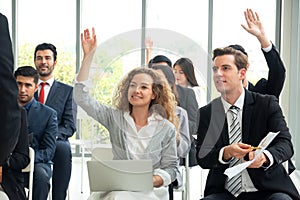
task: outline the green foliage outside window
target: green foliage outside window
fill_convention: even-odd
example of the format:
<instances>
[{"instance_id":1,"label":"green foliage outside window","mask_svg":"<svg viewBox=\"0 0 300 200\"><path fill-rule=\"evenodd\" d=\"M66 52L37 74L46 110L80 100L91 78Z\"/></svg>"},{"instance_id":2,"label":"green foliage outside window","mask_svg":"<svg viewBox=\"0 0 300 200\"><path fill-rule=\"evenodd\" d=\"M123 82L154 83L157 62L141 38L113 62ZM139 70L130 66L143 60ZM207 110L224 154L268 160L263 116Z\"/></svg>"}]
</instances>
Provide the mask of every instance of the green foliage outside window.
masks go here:
<instances>
[{"instance_id":1,"label":"green foliage outside window","mask_svg":"<svg viewBox=\"0 0 300 200\"><path fill-rule=\"evenodd\" d=\"M94 68L91 73L92 77L92 82L91 95L96 99L102 103L106 105L111 106L111 98L113 94L113 91L123 75L122 64L120 60L114 62L109 64L109 66L102 66L102 63L108 63L103 61L106 57L104 52L100 52L96 54L94 61ZM64 83L71 85L73 85L73 83L76 71L76 63L75 55L70 52L64 51L58 48L57 50L58 54L57 59L57 63L54 72L55 79ZM77 120L78 124L79 122L82 135L81 138L89 143L94 144L102 144L109 143L109 135L106 129L100 124L89 117ZM19 47L18 56L18 66L29 65L35 67L34 62L34 53L35 45L27 43Z\"/></svg>"},{"instance_id":2,"label":"green foliage outside window","mask_svg":"<svg viewBox=\"0 0 300 200\"><path fill-rule=\"evenodd\" d=\"M73 85L73 82L76 69L75 57L72 53L64 51L58 48L57 51L58 52L57 59L57 63L54 70L54 75L56 80L60 81L69 85ZM35 67L34 62L34 55L35 45L28 43L26 43L20 47L18 53L18 66L22 66L27 65Z\"/></svg>"}]
</instances>

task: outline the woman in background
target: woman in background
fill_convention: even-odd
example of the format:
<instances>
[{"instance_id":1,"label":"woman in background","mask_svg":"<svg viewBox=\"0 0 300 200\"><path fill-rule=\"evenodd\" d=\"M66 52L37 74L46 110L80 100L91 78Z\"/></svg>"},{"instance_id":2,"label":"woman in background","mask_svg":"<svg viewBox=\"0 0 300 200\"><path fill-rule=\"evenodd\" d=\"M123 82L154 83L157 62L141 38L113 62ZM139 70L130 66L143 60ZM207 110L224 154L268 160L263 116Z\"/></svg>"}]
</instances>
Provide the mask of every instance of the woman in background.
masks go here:
<instances>
[{"instance_id":1,"label":"woman in background","mask_svg":"<svg viewBox=\"0 0 300 200\"><path fill-rule=\"evenodd\" d=\"M198 104L199 108L202 106L206 105L206 100L204 99L204 95L200 95L202 94L202 91L196 79L194 67L192 61L188 58L180 58L174 63L173 67L173 71L176 79L176 83L181 86L184 87L192 88L194 90Z\"/></svg>"},{"instance_id":2,"label":"woman in background","mask_svg":"<svg viewBox=\"0 0 300 200\"><path fill-rule=\"evenodd\" d=\"M188 154L190 150L191 144L191 138L192 136L189 131L188 122L188 117L187 113L185 109L181 108L179 104L177 104L176 109L176 115L178 116L179 120L179 126L180 140L178 144L177 143L178 164L180 161L180 159L185 158ZM162 74L167 80L177 100L177 95L178 95L176 90L175 77L173 73L171 68L163 65L157 65L150 67L155 70L156 70ZM178 171L176 180L170 185L169 186L169 190L170 200L173 200L173 188L178 188L182 186L183 184L183 178L182 176Z\"/></svg>"}]
</instances>

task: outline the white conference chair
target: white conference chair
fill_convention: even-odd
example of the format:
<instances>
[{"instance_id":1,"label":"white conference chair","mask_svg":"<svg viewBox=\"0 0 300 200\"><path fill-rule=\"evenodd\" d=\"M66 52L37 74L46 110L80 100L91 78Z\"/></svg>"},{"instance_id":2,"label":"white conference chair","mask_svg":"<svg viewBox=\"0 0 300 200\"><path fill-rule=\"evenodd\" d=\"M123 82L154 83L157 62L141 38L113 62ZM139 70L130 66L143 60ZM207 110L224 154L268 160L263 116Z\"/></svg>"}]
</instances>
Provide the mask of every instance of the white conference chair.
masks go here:
<instances>
[{"instance_id":1,"label":"white conference chair","mask_svg":"<svg viewBox=\"0 0 300 200\"><path fill-rule=\"evenodd\" d=\"M189 160L189 156L187 155L185 159L185 164L184 166L180 166L179 170L180 170L181 175L183 179L183 183L181 187L175 189L174 187L173 192L181 192L182 194L181 200L189 200L190 189L189 182L190 173Z\"/></svg>"},{"instance_id":2,"label":"white conference chair","mask_svg":"<svg viewBox=\"0 0 300 200\"><path fill-rule=\"evenodd\" d=\"M91 155L91 159L94 160L112 160L113 158L112 148L110 146L107 146L103 147L96 147L92 150ZM101 194L106 192L103 192L96 192L99 194L96 194L100 196L103 195ZM93 192L90 190L91 196Z\"/></svg>"},{"instance_id":3,"label":"white conference chair","mask_svg":"<svg viewBox=\"0 0 300 200\"><path fill-rule=\"evenodd\" d=\"M27 166L27 167L22 170L22 172L29 172L29 185L27 194L28 200L32 200L33 190L33 179L34 165L34 161L35 153L33 149L34 148L29 147L29 152L30 162Z\"/></svg>"},{"instance_id":4,"label":"white conference chair","mask_svg":"<svg viewBox=\"0 0 300 200\"><path fill-rule=\"evenodd\" d=\"M112 160L113 158L112 148L110 147L106 147L106 146L104 147L97 147L93 149L91 153L92 157L92 160Z\"/></svg>"},{"instance_id":5,"label":"white conference chair","mask_svg":"<svg viewBox=\"0 0 300 200\"><path fill-rule=\"evenodd\" d=\"M5 192L1 191L0 192L0 200L9 200L9 199Z\"/></svg>"},{"instance_id":6,"label":"white conference chair","mask_svg":"<svg viewBox=\"0 0 300 200\"><path fill-rule=\"evenodd\" d=\"M76 145L74 146L78 145L80 147L81 151L81 193L83 193L83 177L84 161L85 149L84 145L84 141L80 139L69 139L70 145ZM68 200L70 200L70 196L69 187L67 191ZM70 183L69 184L70 186Z\"/></svg>"}]
</instances>

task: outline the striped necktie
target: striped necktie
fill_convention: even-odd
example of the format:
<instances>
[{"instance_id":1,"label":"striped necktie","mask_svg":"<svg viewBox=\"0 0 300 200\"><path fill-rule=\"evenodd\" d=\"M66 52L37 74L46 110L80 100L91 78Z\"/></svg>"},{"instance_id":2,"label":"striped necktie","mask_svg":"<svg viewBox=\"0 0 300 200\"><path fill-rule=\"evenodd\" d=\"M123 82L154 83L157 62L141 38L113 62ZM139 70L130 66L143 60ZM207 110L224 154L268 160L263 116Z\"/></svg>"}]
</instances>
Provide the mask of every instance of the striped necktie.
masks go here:
<instances>
[{"instance_id":1,"label":"striped necktie","mask_svg":"<svg viewBox=\"0 0 300 200\"><path fill-rule=\"evenodd\" d=\"M231 123L229 129L229 140L230 144L242 142L241 128L239 118L238 116L239 108L235 106L231 106L229 110L230 115L231 113L232 118ZM242 180L241 173L238 174L230 179L227 180L227 185L228 191L236 197L242 192ZM241 160L236 158L230 163L229 167L231 167L241 163Z\"/></svg>"}]
</instances>

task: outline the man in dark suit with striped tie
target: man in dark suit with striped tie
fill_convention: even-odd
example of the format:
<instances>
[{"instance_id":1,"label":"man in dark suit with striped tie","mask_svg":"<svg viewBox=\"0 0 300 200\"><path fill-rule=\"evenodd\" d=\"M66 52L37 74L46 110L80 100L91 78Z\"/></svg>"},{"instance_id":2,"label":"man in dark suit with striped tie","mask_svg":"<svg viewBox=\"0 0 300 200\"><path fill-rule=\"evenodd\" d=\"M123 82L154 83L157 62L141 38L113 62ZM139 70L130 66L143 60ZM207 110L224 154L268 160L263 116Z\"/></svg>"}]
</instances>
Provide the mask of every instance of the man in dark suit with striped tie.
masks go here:
<instances>
[{"instance_id":1,"label":"man in dark suit with striped tie","mask_svg":"<svg viewBox=\"0 0 300 200\"><path fill-rule=\"evenodd\" d=\"M207 105L199 109L199 113L200 119L197 134L197 159L200 166L206 169L210 169L207 179L204 194L204 200L222 199L227 200L241 199L246 200L269 200L273 199L290 200L300 200L300 195L282 164L282 163L292 157L294 152L291 140L291 136L280 107L277 98L272 95L263 95L249 91L243 88L242 81L245 77L247 64L248 63L247 56L240 51L230 47L218 48L213 51L213 78L216 89L220 92L221 96L215 99ZM279 132L272 142L253 162L253 163L236 176L242 176L236 183L236 188L241 188L238 191L232 187L230 181L224 173L225 170L230 167L233 162L248 160L253 160L255 153L251 146L257 147L261 140L270 132ZM236 112L240 126L241 138L241 142L231 142L231 136L234 132L231 131L233 119L230 113L232 106L238 108Z\"/></svg>"}]
</instances>

